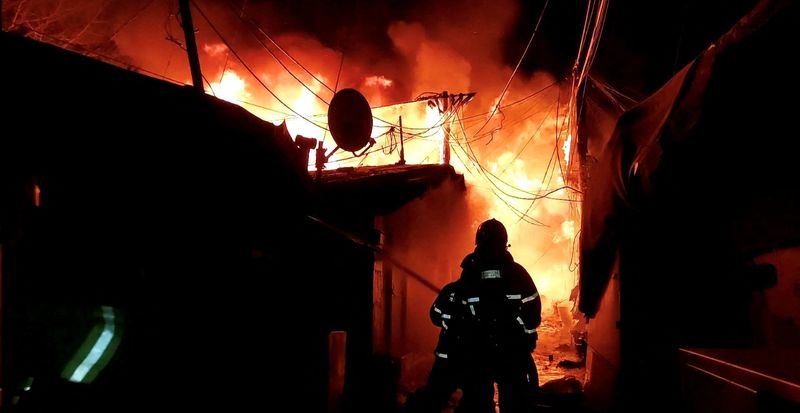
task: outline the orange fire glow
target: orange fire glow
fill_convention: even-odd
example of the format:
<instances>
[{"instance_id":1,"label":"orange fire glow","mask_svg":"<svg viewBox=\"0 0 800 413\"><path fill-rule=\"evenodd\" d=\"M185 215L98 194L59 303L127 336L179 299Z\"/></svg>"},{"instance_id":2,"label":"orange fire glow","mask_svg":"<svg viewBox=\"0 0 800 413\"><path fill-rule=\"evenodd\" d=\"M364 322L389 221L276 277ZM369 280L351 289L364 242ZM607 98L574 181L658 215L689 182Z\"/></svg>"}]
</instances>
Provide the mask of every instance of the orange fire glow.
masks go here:
<instances>
[{"instance_id":1,"label":"orange fire glow","mask_svg":"<svg viewBox=\"0 0 800 413\"><path fill-rule=\"evenodd\" d=\"M209 92L219 98L236 104L241 104L241 102L246 102L251 98L251 94L246 91L246 85L244 80L232 70L226 70L219 82L211 83Z\"/></svg>"},{"instance_id":2,"label":"orange fire glow","mask_svg":"<svg viewBox=\"0 0 800 413\"><path fill-rule=\"evenodd\" d=\"M564 143L562 147L563 152L564 156L565 164L569 164L572 139L572 134L570 133Z\"/></svg>"},{"instance_id":3,"label":"orange fire glow","mask_svg":"<svg viewBox=\"0 0 800 413\"><path fill-rule=\"evenodd\" d=\"M378 142L363 158L341 150L331 157L328 168L350 166L395 164L399 158L399 121L402 116L405 157L409 164L441 163L443 142L448 129L452 154L451 163L458 172L463 173L474 195L475 206L488 205L479 215L496 218L505 223L509 231L510 250L517 260L530 271L543 297L553 301L566 300L576 280L574 256L579 209L567 200L573 195L565 187L565 171L568 166L573 135L560 128L568 123L564 116L555 117L555 96L557 89L537 103L511 111L502 109L503 102L496 98L491 102L490 111L472 115L469 105L454 111L443 110L442 102L432 100L375 108L372 137ZM257 89L257 85L243 80L234 69L227 69L219 83L212 84L212 89L218 97L244 106L257 115L276 124L285 121L292 137L299 135L325 140L328 151L334 145L327 131L326 105L319 97L324 91L322 86L309 81L306 88L295 82L275 76L266 76L276 82L274 89L296 113L277 114L273 111L260 110L242 103L254 100L254 96L247 91ZM393 81L383 76L371 76L362 80L363 84L391 88ZM564 154L551 159L550 168L545 168L554 146ZM528 117L522 122L504 124L505 119ZM483 140L473 135L483 123ZM487 121L491 109L498 112ZM547 198L531 199L547 192ZM491 135L492 144L486 143Z\"/></svg>"},{"instance_id":4,"label":"orange fire glow","mask_svg":"<svg viewBox=\"0 0 800 413\"><path fill-rule=\"evenodd\" d=\"M516 2L492 0L493 7L446 9L447 19L439 18L444 11L432 6L431 12L416 16L420 21L395 21L387 29L391 50L371 55L343 54L310 35L298 32L271 35L294 57L290 58L259 36L245 36L238 16L222 12L214 17L226 38L236 43L229 49L202 18L195 21L204 75L211 83L208 92L222 99L238 104L265 120L277 124L285 122L290 133L323 140L329 152L334 144L327 130L327 103L333 98L333 89L358 88L373 106L375 146L359 159L351 153L339 151L333 155L326 167L395 164L399 159L400 121L402 117L405 159L408 164L431 164L443 162L443 140L450 142L451 165L465 176L475 229L482 220L493 217L502 221L509 230L512 255L528 269L545 299L566 300L577 279L575 256L580 209L575 193L565 187L576 166L570 156L575 132L568 129L566 99L560 100L559 86L550 75L517 73L510 83L512 69L499 56L506 29L517 22ZM181 32L178 20L163 20L174 13L167 2L155 2L140 19L134 19L113 38L118 51L146 71L182 83L191 78L183 56L184 50L163 36ZM441 99L416 100L419 96L443 92L478 92L472 102L448 108ZM480 22L481 32L473 31L474 22ZM242 60L232 54L234 47ZM397 102L411 102L385 106Z\"/></svg>"}]
</instances>

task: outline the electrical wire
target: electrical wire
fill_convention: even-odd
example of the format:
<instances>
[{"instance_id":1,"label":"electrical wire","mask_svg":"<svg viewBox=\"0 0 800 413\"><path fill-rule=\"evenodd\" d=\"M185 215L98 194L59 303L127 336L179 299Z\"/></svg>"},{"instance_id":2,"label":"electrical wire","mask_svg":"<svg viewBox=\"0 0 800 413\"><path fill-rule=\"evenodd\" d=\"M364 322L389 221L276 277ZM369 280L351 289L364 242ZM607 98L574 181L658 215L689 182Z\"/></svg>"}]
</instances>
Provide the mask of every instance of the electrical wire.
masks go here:
<instances>
[{"instance_id":1,"label":"electrical wire","mask_svg":"<svg viewBox=\"0 0 800 413\"><path fill-rule=\"evenodd\" d=\"M345 56L343 52L340 61L339 69L338 69L334 90L333 89L334 96L338 90L339 83ZM323 147L328 134L327 130L323 135L322 141Z\"/></svg>"},{"instance_id":2,"label":"electrical wire","mask_svg":"<svg viewBox=\"0 0 800 413\"><path fill-rule=\"evenodd\" d=\"M89 28L98 19L105 9L107 3L103 2L98 8L94 16L84 25L82 29L71 38L67 42L67 46L70 46L75 43L78 39L84 35Z\"/></svg>"},{"instance_id":3,"label":"electrical wire","mask_svg":"<svg viewBox=\"0 0 800 413\"><path fill-rule=\"evenodd\" d=\"M443 125L448 120L443 113L433 126L419 127L404 126L403 130L414 130L419 131L420 134L429 132L433 129L437 128ZM395 123L386 121L373 115L373 119L376 119L385 124L382 125L373 125L374 128L399 128L399 125ZM408 101L395 104L384 105L370 108L372 110L401 105L416 103L422 104L425 102L415 101ZM282 120L295 119L299 116L291 115L284 118L270 121L273 122ZM309 118L327 117L326 113L322 114L308 115ZM326 123L321 121L317 121L321 123ZM407 133L410 135L413 133Z\"/></svg>"},{"instance_id":4,"label":"electrical wire","mask_svg":"<svg viewBox=\"0 0 800 413\"><path fill-rule=\"evenodd\" d=\"M498 194L494 187L487 187L493 194L497 198L510 210L522 220L532 225L541 226L548 226L524 213L517 208L512 205L504 198ZM470 154L464 149L465 148L458 143L458 148L464 152L468 159L471 158ZM478 170L480 174L479 176L483 174L483 169L481 165L476 163ZM494 185L495 184L488 179L487 180L484 174L484 179L485 179ZM457 154L457 150L453 152ZM462 159L462 163L466 164ZM461 159L459 155L457 156Z\"/></svg>"},{"instance_id":5,"label":"electrical wire","mask_svg":"<svg viewBox=\"0 0 800 413\"><path fill-rule=\"evenodd\" d=\"M578 268L578 264L579 263L575 262L575 247L577 244L576 240L577 242L578 237L582 230L582 228L576 232L576 233L572 240L570 259L569 263L568 264L568 271L573 272ZM573 269L573 263L575 263L575 267Z\"/></svg>"},{"instance_id":6,"label":"electrical wire","mask_svg":"<svg viewBox=\"0 0 800 413\"><path fill-rule=\"evenodd\" d=\"M268 111L287 116L287 118L283 118L272 121L267 121L274 124L279 121L284 121L289 118L292 114L277 110L254 103L238 99L232 99L239 103ZM318 122L324 124L326 122ZM293 119L296 117L290 117Z\"/></svg>"},{"instance_id":7,"label":"electrical wire","mask_svg":"<svg viewBox=\"0 0 800 413\"><path fill-rule=\"evenodd\" d=\"M501 176L513 163L513 162L517 160L541 129L547 119L546 115L539 124L539 125L531 135L526 141L524 145L519 149L515 155L506 165L500 172ZM546 114L547 115L551 114L549 110ZM557 105L558 101L554 104Z\"/></svg>"},{"instance_id":8,"label":"electrical wire","mask_svg":"<svg viewBox=\"0 0 800 413\"><path fill-rule=\"evenodd\" d=\"M297 112L279 97L263 82L231 46L198 4L194 1L190 0L201 15L220 39L245 68L258 82L262 87L280 103L290 111L300 118L321 129L326 130L329 129L314 122Z\"/></svg>"},{"instance_id":9,"label":"electrical wire","mask_svg":"<svg viewBox=\"0 0 800 413\"><path fill-rule=\"evenodd\" d=\"M470 149L469 153L465 152L470 160L478 167L485 179L489 182L499 191L503 194L509 197L521 200L531 200L540 199L549 195L549 193L542 195L541 193L537 194L517 187L504 181L504 180L492 172L483 167L478 160L468 141L465 141L467 148ZM513 190L529 195L531 196L519 196L511 194L502 189L496 182L499 182ZM557 190L568 189L577 192L581 192L578 189L570 186L565 186ZM453 140L461 146L457 139ZM491 176L494 180L488 177Z\"/></svg>"},{"instance_id":10,"label":"electrical wire","mask_svg":"<svg viewBox=\"0 0 800 413\"><path fill-rule=\"evenodd\" d=\"M535 112L528 114L526 113L531 110L529 109L523 116L513 121L505 123L505 127L516 125L525 121L533 117L542 113L543 112ZM470 139L470 143L478 141L489 135L500 131L501 129L494 130L477 135Z\"/></svg>"},{"instance_id":11,"label":"electrical wire","mask_svg":"<svg viewBox=\"0 0 800 413\"><path fill-rule=\"evenodd\" d=\"M117 58L112 57L102 53L92 52L93 56L100 58L108 63L112 63L116 66L130 70L135 72L146 73L154 77L179 85L185 85L186 83L138 66L132 65ZM43 38L49 39L53 44L62 45L66 44L64 39L61 39L46 33L41 32L31 28L28 28L29 31L35 33ZM68 49L76 52L80 52L79 50L73 49Z\"/></svg>"},{"instance_id":12,"label":"electrical wire","mask_svg":"<svg viewBox=\"0 0 800 413\"><path fill-rule=\"evenodd\" d=\"M302 69L316 81L321 85L331 92L335 92L335 90L333 89L324 82L318 78L279 44L268 34L265 32L251 16L242 10L242 15L246 17L255 28L271 43L280 51L285 55L295 64ZM228 3L230 7L235 7L229 0Z\"/></svg>"},{"instance_id":13,"label":"electrical wire","mask_svg":"<svg viewBox=\"0 0 800 413\"><path fill-rule=\"evenodd\" d=\"M265 32L247 13L242 10L242 15L238 17L244 22L243 16L247 16L250 23L279 50L284 54L294 63L301 68L315 80L331 92L335 94L338 89L338 74L337 77L337 84L334 90L324 82L318 78L302 64L290 54ZM316 97L327 105L330 105L329 101L323 98L302 81L278 58L274 54L261 40L256 37L259 42L268 52L284 69L288 73L304 87ZM372 115L373 119L378 120L388 125L399 127L398 125ZM343 64L344 54L339 69L341 72L341 64ZM233 8L233 5L229 0L228 5Z\"/></svg>"},{"instance_id":14,"label":"electrical wire","mask_svg":"<svg viewBox=\"0 0 800 413\"><path fill-rule=\"evenodd\" d=\"M515 101L502 106L502 110L522 103L540 94L546 90L558 84L558 81L554 81L549 84ZM416 127L404 126L403 130L417 130L421 133L427 133L432 130L440 127L450 120L442 115L434 125L426 127ZM424 103L415 98L414 100L372 107L372 110L396 106L411 104ZM463 118L462 121L471 121L480 122L480 118L491 113L491 111L487 111L482 113L471 115ZM395 123L386 121L376 116L372 117L382 122L386 125L376 125L373 127L385 128L400 127ZM290 115L285 118L269 121L273 123L282 120L286 120L296 118L298 116ZM317 114L315 115L310 115L311 118L327 116L327 114ZM528 118L524 118L506 125L509 126L523 121ZM481 139L486 135L479 135L476 140ZM438 133L435 131L428 136ZM427 94L436 92L424 92ZM408 135L414 135L409 132Z\"/></svg>"},{"instance_id":15,"label":"electrical wire","mask_svg":"<svg viewBox=\"0 0 800 413\"><path fill-rule=\"evenodd\" d=\"M371 243L340 228L308 214L306 217L313 222L339 235L353 243L370 249L385 259L393 265L406 273L422 285L438 294L442 289L432 283L427 278L405 265L403 262L389 254L387 250L377 245Z\"/></svg>"},{"instance_id":16,"label":"electrical wire","mask_svg":"<svg viewBox=\"0 0 800 413\"><path fill-rule=\"evenodd\" d=\"M109 41L113 40L120 31L126 27L133 21L139 17L143 12L153 4L155 0L151 0L135 13L132 17L121 24L118 28L113 31L108 39ZM89 50L90 54L94 52L102 45L99 42L93 49Z\"/></svg>"},{"instance_id":17,"label":"electrical wire","mask_svg":"<svg viewBox=\"0 0 800 413\"><path fill-rule=\"evenodd\" d=\"M541 181L544 185L544 183L547 178L549 172L550 172L553 159L553 154L551 151L551 155L545 168L544 174ZM525 214L528 214L531 210L535 204L536 200L531 200L530 204L528 206L525 211ZM550 181L548 181L546 185L548 188L550 184ZM552 172L550 175L551 175L552 178Z\"/></svg>"},{"instance_id":18,"label":"electrical wire","mask_svg":"<svg viewBox=\"0 0 800 413\"><path fill-rule=\"evenodd\" d=\"M318 99L324 103L324 104L329 105L329 101L322 97L304 82L293 73L283 62L283 61L276 56L273 51L268 48L266 44L251 31L251 33L256 40L259 44L284 70L304 88L314 95ZM237 15L237 16L242 23L246 23L242 16L243 12L242 13Z\"/></svg>"},{"instance_id":19,"label":"electrical wire","mask_svg":"<svg viewBox=\"0 0 800 413\"><path fill-rule=\"evenodd\" d=\"M489 122L499 109L503 99L508 90L509 87L528 51L534 39L550 0L546 0L530 38L512 73L502 91L498 99L498 101L491 113L485 122L475 133L479 133Z\"/></svg>"},{"instance_id":20,"label":"electrical wire","mask_svg":"<svg viewBox=\"0 0 800 413\"><path fill-rule=\"evenodd\" d=\"M547 225L532 217L515 207L500 194L502 194L512 198L520 199L519 197L509 194L499 187L496 182L486 175L493 175L488 171L478 162L474 152L469 144L466 145L467 151L461 144L456 141L459 149L461 149L477 168L478 175L488 182L491 186L487 187L492 193L516 215L527 223L539 226L547 226ZM498 180L506 184L505 182L498 178Z\"/></svg>"},{"instance_id":21,"label":"electrical wire","mask_svg":"<svg viewBox=\"0 0 800 413\"><path fill-rule=\"evenodd\" d=\"M501 107L506 108L519 104L540 94L554 85L558 82L554 82L516 101ZM509 123L502 124L507 127L513 125L523 122L529 118L536 115L536 113L527 116L528 112L534 108L530 108L523 112L522 117L512 121ZM496 128L491 131L480 134L476 133L469 141L471 143L482 139L499 131L502 128ZM480 114L467 116L462 118L462 122L467 121L472 121L487 114L491 113L490 111ZM466 136L467 128L464 128L464 132Z\"/></svg>"},{"instance_id":22,"label":"electrical wire","mask_svg":"<svg viewBox=\"0 0 800 413\"><path fill-rule=\"evenodd\" d=\"M370 150L359 156L354 155L329 161L327 162L328 164L341 162L349 160L355 159L361 156L365 156L376 152L383 151L388 145L384 145ZM372 139L376 139L387 134L389 132L385 132L385 133L377 136ZM405 143L412 139L404 139Z\"/></svg>"}]
</instances>

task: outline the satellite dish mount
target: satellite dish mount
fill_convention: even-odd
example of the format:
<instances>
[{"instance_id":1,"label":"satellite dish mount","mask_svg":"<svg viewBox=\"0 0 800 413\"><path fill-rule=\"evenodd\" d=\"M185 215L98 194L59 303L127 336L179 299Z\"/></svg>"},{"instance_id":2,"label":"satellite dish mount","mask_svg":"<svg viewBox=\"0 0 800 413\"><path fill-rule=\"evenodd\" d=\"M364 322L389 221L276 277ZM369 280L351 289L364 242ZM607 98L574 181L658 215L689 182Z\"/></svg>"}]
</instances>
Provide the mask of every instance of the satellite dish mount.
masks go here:
<instances>
[{"instance_id":1,"label":"satellite dish mount","mask_svg":"<svg viewBox=\"0 0 800 413\"><path fill-rule=\"evenodd\" d=\"M351 152L356 157L363 156L376 142L370 136L372 132L373 122L371 109L365 97L355 89L348 88L337 91L329 105L328 112L329 130L337 146L331 152L326 154L322 142L319 142L316 152L316 165L318 177L326 162L339 149ZM361 153L355 153L362 149Z\"/></svg>"}]
</instances>

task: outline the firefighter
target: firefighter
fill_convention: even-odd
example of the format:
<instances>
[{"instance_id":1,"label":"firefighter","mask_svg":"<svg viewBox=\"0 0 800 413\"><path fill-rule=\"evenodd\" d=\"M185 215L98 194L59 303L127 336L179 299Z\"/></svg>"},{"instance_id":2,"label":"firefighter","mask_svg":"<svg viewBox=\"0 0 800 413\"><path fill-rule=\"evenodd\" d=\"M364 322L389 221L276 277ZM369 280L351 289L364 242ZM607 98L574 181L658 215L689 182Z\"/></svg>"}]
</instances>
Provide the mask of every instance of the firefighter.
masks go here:
<instances>
[{"instance_id":1,"label":"firefighter","mask_svg":"<svg viewBox=\"0 0 800 413\"><path fill-rule=\"evenodd\" d=\"M459 280L444 286L431 307L430 312L431 322L440 328L440 332L438 342L434 352L435 360L426 385L421 393L418 406L413 403L408 408L408 412L440 413L450 403L452 398L457 395L456 390L462 387L460 379L464 373L464 360L460 333L466 307L463 303L463 298L460 294Z\"/></svg>"},{"instance_id":2,"label":"firefighter","mask_svg":"<svg viewBox=\"0 0 800 413\"><path fill-rule=\"evenodd\" d=\"M502 223L493 218L481 224L476 232L475 251L464 258L458 288L464 316L458 326L458 336L464 367L461 385L463 393L458 412L494 412L494 383L497 383L500 409L502 413L530 411L538 384L538 377L531 354L536 345L537 337L536 329L541 322L541 301L537 290L528 272L516 262L508 251L508 234Z\"/></svg>"}]
</instances>

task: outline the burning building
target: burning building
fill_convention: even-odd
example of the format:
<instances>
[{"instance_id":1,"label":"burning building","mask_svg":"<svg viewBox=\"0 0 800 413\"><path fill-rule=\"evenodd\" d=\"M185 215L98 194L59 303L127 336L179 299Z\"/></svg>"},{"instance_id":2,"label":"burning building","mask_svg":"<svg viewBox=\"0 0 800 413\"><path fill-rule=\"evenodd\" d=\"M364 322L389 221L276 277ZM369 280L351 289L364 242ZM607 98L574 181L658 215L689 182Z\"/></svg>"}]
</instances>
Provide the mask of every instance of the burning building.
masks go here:
<instances>
[{"instance_id":1,"label":"burning building","mask_svg":"<svg viewBox=\"0 0 800 413\"><path fill-rule=\"evenodd\" d=\"M202 61L219 65L208 73L207 93L243 106L263 119L285 127L260 124L230 105L192 94L188 89L156 82L7 35L3 37L11 54L35 56L27 65L16 66L13 78L41 77L48 82L17 83L12 91L21 120L36 90L64 99L58 114L42 113L53 121L29 130L38 140L13 139L4 154L27 154L22 169L9 168L9 198L14 200L6 220L21 231L6 254L8 289L45 306L54 301L36 287L38 277L52 278L54 267L25 268L23 263L69 257L76 267L88 266L95 255L43 243L55 234L97 234L94 244L108 248L115 243L98 241L104 236L122 243L124 254L98 249L109 265L126 267L125 287L112 287L128 305L124 341L103 348L118 348L106 371L128 371L128 378L99 386L87 396L94 407L131 398L130 388L136 380L151 383L146 371L163 371L186 382L171 391L173 402L185 398L199 378L194 363L205 356L233 351L225 339L250 323L265 328L267 342L248 333L239 361L210 369L217 377L242 375L246 365L306 384L294 392L318 407L325 404L330 331L347 331L347 382L356 389L369 382L370 359L375 352L394 358L431 352L436 332L424 316L437 288L458 276L460 258L470 251L476 224L492 215L508 223L515 257L530 268L543 295L554 302L565 299L575 282L574 268L562 255L574 255L577 217L574 194L562 174L571 152L559 84L545 75L517 78L534 93L512 91L496 96L477 96L468 112L469 93L427 93L443 84L465 92L491 69L468 63L465 44L455 49L415 22L395 22L387 31L402 59L417 62L406 69L416 81L385 62L370 66L359 60L342 76L341 85L361 88L374 107L376 147L363 158L336 152L316 183L297 170L298 155L291 141L299 135L329 142L325 104L331 100L339 54L306 37L289 34L277 39L292 51L281 60L237 59L233 52L253 55L255 49L225 44L233 35L198 13L196 17ZM164 21L146 16L165 14L168 38L180 37L174 11L145 4L132 12L133 19L119 19L110 7L102 17L111 27L112 43L94 33L110 29L91 20L83 32L70 26L25 25L39 15L64 16L44 3L27 3L4 15L4 28L150 75L183 83L190 78L182 57L160 47L141 47L155 23L160 29ZM3 303L10 315L7 354L12 355L4 388L14 389L32 376L43 393L72 397L71 385L53 390L40 377L52 377L54 366L82 358L67 351L81 343L47 348L59 352L36 366L27 365L38 350L21 351L31 343L52 342L47 328L37 328L22 299L10 298ZM304 277L314 281L307 310L281 320L275 303L259 296L300 289ZM123 316L106 304L115 311L90 316L99 323L99 334L118 339ZM281 66L294 57L326 71L288 71ZM296 352L312 356L269 367L270 355ZM382 247L395 264L347 237L351 235ZM49 127L55 124L84 140L62 142ZM171 304L190 312L176 324L167 315ZM156 380L148 394L162 393L175 382ZM88 282L79 276L60 279L74 289ZM45 74L46 62L59 62L60 74ZM233 383L220 386L215 377L215 391L235 393ZM109 293L103 286L91 297L104 303ZM124 133L127 139L101 140L104 133ZM88 272L99 285L105 285L101 269ZM92 158L98 147L120 156ZM248 161L226 169L227 163L246 153ZM90 305L77 297L63 308ZM406 166L395 166L400 145ZM485 150L482 144L496 140L505 144ZM70 215L83 217L71 227L66 224ZM309 215L333 226L334 230L309 220ZM531 156L549 157L550 162L532 162ZM449 148L452 166L441 165ZM204 344L193 350L179 350L199 341ZM109 198L112 210L97 209ZM502 90L498 76L488 82ZM27 225L43 226L42 235ZM287 103L292 111L273 109ZM130 342L144 343L133 351ZM79 135L83 123L92 126ZM72 340L89 339L78 333Z\"/></svg>"},{"instance_id":2,"label":"burning building","mask_svg":"<svg viewBox=\"0 0 800 413\"><path fill-rule=\"evenodd\" d=\"M266 406L292 399L299 410L393 409L400 382L424 370L436 336L426 314L438 288L459 276L459 260L471 249L477 223L494 216L508 226L512 254L531 274L549 311L560 316L547 326L564 340L539 347L539 366L551 367L554 349L588 333L586 401L597 410L657 404L667 410L702 399L709 375L723 376L707 360L731 361L697 348L796 348L795 294L797 206L796 176L789 148L791 104L777 104L792 72L765 45L786 45L797 10L738 26L694 61L687 56L706 47L687 32L682 58L670 56L670 64L690 63L639 94L626 93L642 79L656 83L638 59L617 63L618 50L605 45L638 42L611 29L601 43L606 13L622 22L632 3L587 2L585 8L541 2L372 2L351 13L352 1L314 3L321 13L297 12L309 2L191 1L195 31L179 17L178 2L93 0L79 4L42 0L3 2L4 53L19 64L7 67L9 126L3 138L3 240L3 403L21 402L45 410L55 403L92 410L145 408L156 404L179 408ZM367 142L338 152L328 108L342 89L357 89L370 104ZM559 26L548 14L579 21L566 53L536 33ZM550 72L537 71L530 61L578 51L570 76L550 61ZM196 71L190 70L183 33L197 41ZM21 38L20 34L118 66L114 67ZM753 1L731 2L744 11ZM571 318L588 318L588 330ZM681 393L688 382L698 392Z\"/></svg>"}]
</instances>

